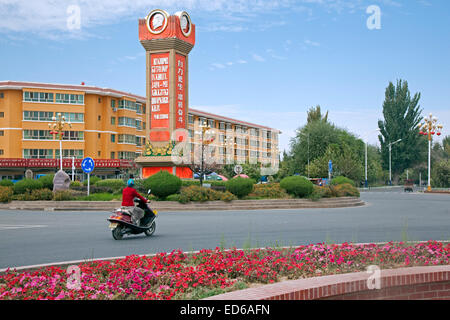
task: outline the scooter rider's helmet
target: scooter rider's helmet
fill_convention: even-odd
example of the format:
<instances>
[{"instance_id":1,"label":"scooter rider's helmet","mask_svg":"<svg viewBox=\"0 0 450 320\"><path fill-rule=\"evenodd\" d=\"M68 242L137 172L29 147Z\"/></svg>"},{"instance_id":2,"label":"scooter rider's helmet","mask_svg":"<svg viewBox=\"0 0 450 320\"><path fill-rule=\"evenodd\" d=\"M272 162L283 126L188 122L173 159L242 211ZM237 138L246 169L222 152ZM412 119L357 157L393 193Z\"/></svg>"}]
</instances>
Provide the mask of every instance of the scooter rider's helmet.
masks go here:
<instances>
[{"instance_id":1,"label":"scooter rider's helmet","mask_svg":"<svg viewBox=\"0 0 450 320\"><path fill-rule=\"evenodd\" d=\"M133 179L129 179L127 182L128 187L134 187L134 180Z\"/></svg>"}]
</instances>

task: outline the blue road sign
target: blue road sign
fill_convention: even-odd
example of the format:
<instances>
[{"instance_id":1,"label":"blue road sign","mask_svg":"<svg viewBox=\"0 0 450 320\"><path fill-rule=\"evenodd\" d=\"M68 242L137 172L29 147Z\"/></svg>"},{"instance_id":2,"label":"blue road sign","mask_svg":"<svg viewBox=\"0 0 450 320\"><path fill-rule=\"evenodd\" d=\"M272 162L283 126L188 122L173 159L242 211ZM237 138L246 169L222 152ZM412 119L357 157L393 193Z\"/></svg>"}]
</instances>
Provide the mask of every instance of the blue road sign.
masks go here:
<instances>
[{"instance_id":1,"label":"blue road sign","mask_svg":"<svg viewBox=\"0 0 450 320\"><path fill-rule=\"evenodd\" d=\"M332 173L333 169L332 162L330 159L328 164L329 172Z\"/></svg>"},{"instance_id":2,"label":"blue road sign","mask_svg":"<svg viewBox=\"0 0 450 320\"><path fill-rule=\"evenodd\" d=\"M81 166L83 171L88 174L92 172L94 170L95 164L93 159L89 157L87 157L83 159Z\"/></svg>"}]
</instances>

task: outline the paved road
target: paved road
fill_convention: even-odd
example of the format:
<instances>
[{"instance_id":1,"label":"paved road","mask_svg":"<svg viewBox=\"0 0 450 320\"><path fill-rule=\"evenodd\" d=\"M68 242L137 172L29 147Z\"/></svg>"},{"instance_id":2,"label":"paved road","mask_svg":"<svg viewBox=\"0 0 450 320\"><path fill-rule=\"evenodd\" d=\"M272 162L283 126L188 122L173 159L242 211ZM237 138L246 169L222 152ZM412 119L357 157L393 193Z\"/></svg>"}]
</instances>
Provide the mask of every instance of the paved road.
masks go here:
<instances>
[{"instance_id":1,"label":"paved road","mask_svg":"<svg viewBox=\"0 0 450 320\"><path fill-rule=\"evenodd\" d=\"M385 193L371 192L363 192L360 197L367 202L367 206L352 208L284 210L194 212L162 212L157 221L157 229L154 235L148 238L143 235L125 237L122 241L113 241L106 219L110 212L84 212L0 211L0 268L74 260L163 252L179 248L185 251L222 246L227 248L235 246L241 248L249 247L284 246L323 242L364 242L412 240L450 240L450 196L426 194L394 192Z\"/></svg>"}]
</instances>

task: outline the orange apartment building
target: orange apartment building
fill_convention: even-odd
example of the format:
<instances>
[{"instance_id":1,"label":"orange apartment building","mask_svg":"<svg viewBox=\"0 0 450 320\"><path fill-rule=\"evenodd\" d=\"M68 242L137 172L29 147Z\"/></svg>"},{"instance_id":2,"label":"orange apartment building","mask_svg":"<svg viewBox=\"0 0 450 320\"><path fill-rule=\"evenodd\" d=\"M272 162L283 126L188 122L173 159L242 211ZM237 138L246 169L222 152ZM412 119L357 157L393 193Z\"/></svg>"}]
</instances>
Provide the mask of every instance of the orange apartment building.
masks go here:
<instances>
[{"instance_id":1,"label":"orange apartment building","mask_svg":"<svg viewBox=\"0 0 450 320\"><path fill-rule=\"evenodd\" d=\"M77 158L75 166L79 175L81 159L85 157L91 157L102 166L96 168L94 174L109 177L116 175L121 171L135 167L134 159L144 154L149 135L150 111L146 104L146 97L111 89L91 86L8 81L0 82L0 178L20 179L27 168L36 173L41 172L56 171L59 164L59 141L50 133L49 124L59 112L73 125L64 132L62 146L64 159ZM196 128L197 124L207 124L216 130L217 152L222 155L225 151L222 144L226 133L235 132L232 155L240 163L248 161L251 156L261 162L270 160L278 161L278 140L279 130L189 108L188 113L188 131L193 138L198 132ZM69 174L72 166L65 160L65 168Z\"/></svg>"}]
</instances>

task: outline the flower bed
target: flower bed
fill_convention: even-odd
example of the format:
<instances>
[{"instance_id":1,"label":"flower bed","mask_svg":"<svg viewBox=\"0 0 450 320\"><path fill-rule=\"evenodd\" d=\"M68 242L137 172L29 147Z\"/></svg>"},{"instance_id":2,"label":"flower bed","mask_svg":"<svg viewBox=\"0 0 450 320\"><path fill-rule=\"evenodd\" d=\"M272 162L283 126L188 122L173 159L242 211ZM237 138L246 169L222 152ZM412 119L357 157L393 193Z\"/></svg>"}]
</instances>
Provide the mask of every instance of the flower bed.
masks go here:
<instances>
[{"instance_id":1,"label":"flower bed","mask_svg":"<svg viewBox=\"0 0 450 320\"><path fill-rule=\"evenodd\" d=\"M376 265L382 269L415 266L449 264L450 256L450 244L433 241L412 245L389 243L380 245L374 244L312 244L293 248L240 250L236 249L224 250L220 248L187 254L178 250L170 253L161 253L154 256L139 256L135 255L112 261L97 261L78 264L80 272L80 288L68 289L73 285L69 280L74 278L75 274L67 273L66 269L58 267L48 267L26 272L10 270L0 275L0 299L181 299L197 299L229 291L246 288L251 285L264 284L289 279L297 279L325 275L364 271L368 265Z\"/></svg>"}]
</instances>

